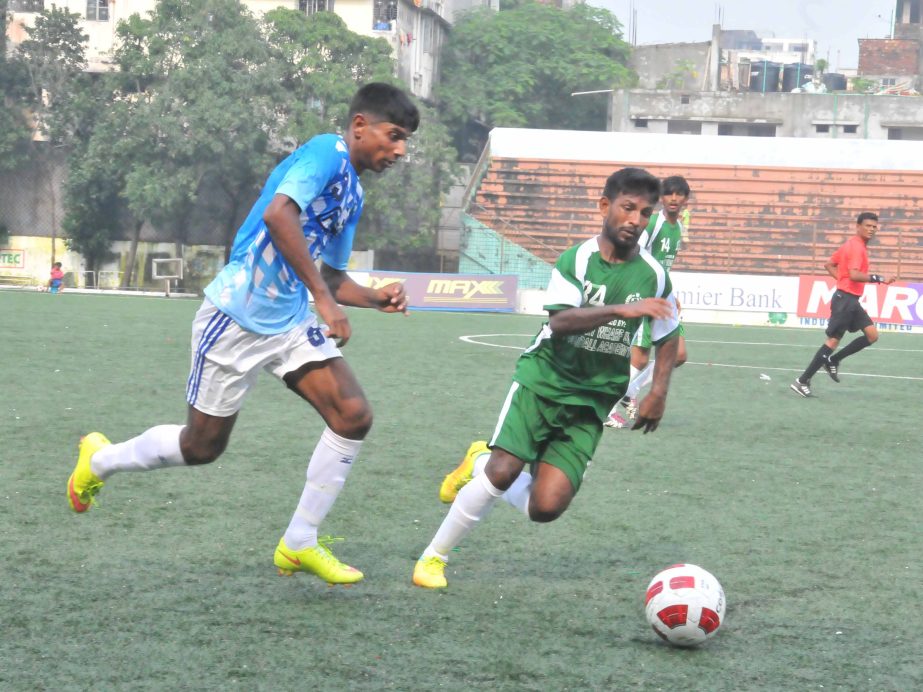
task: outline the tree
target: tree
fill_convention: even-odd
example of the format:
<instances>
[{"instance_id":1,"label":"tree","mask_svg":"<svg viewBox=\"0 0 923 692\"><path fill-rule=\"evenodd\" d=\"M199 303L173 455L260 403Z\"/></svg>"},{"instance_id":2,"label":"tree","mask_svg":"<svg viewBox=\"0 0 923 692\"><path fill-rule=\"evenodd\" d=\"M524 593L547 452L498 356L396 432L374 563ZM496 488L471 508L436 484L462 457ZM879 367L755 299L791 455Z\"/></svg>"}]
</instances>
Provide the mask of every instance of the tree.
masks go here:
<instances>
[{"instance_id":1,"label":"tree","mask_svg":"<svg viewBox=\"0 0 923 692\"><path fill-rule=\"evenodd\" d=\"M6 37L5 32L8 21L8 0L0 0L0 22L4 31L0 35L0 100L0 170L13 170L27 160L31 130L25 115L28 98L28 75L22 62L17 59L6 59Z\"/></svg>"},{"instance_id":2,"label":"tree","mask_svg":"<svg viewBox=\"0 0 923 692\"><path fill-rule=\"evenodd\" d=\"M52 5L50 10L45 10L37 16L34 27L26 27L29 37L19 45L17 53L27 72L31 89L31 111L39 131L54 146L71 146L75 137L79 137L86 122L84 107L89 77L84 71L86 64L85 53L88 37L79 27L80 15Z\"/></svg>"},{"instance_id":3,"label":"tree","mask_svg":"<svg viewBox=\"0 0 923 692\"><path fill-rule=\"evenodd\" d=\"M266 15L267 36L282 66L282 83L285 93L282 106L285 117L284 135L292 147L319 133L333 131L346 125L350 100L359 86L370 81L394 82L390 45L382 39L365 37L349 31L341 18L328 11L308 16L291 10L276 9ZM431 253L441 211L443 193L454 179L456 154L446 128L439 123L435 111L418 104L421 109L421 126L409 143L407 157L383 175L364 175L365 202L360 232L356 240L356 248L382 250L395 262L400 263L419 253Z\"/></svg>"},{"instance_id":4,"label":"tree","mask_svg":"<svg viewBox=\"0 0 923 692\"><path fill-rule=\"evenodd\" d=\"M62 224L68 248L83 255L90 270L97 270L100 262L110 256L112 241L119 236L129 215L123 195L126 173L132 164L125 151L125 127L130 118L127 102L109 102L101 106L98 125L83 144L75 148L68 160L68 173L64 190L65 215ZM122 287L130 285L133 253L123 276ZM138 232L142 222L135 221Z\"/></svg>"},{"instance_id":5,"label":"tree","mask_svg":"<svg viewBox=\"0 0 923 692\"><path fill-rule=\"evenodd\" d=\"M188 236L188 224L205 182L223 191L227 198L223 206L210 199L223 221L226 245L232 238L241 204L250 199L272 157L268 146L279 116L279 92L276 68L257 24L238 0L161 0L149 20L135 16L119 27L120 45L115 57L120 69L118 97L129 103L130 119L121 148L132 167L125 173L125 198L134 217L171 231L180 257ZM137 243L137 225L132 247Z\"/></svg>"},{"instance_id":6,"label":"tree","mask_svg":"<svg viewBox=\"0 0 923 692\"><path fill-rule=\"evenodd\" d=\"M383 174L368 177L362 181L366 194L362 222L363 232L357 235L357 248L381 250L381 256L389 258L389 267L415 269L413 262L422 255L433 255L435 238L442 212L442 203L445 192L458 176L457 153L451 145L451 138L446 127L439 122L433 109L421 105L421 125L409 143L407 157Z\"/></svg>"},{"instance_id":7,"label":"tree","mask_svg":"<svg viewBox=\"0 0 923 692\"><path fill-rule=\"evenodd\" d=\"M56 177L53 173L53 147L65 151L86 135L93 121L93 103L91 78L83 71L86 65L85 48L88 38L79 27L80 15L52 5L51 10L45 10L38 15L34 26L26 29L29 38L20 44L17 52L27 74L30 88L29 108L37 130L45 141L34 142L31 159L45 169L44 176L48 183L47 194L51 201L52 261L54 261L58 223L54 215L56 205Z\"/></svg>"},{"instance_id":8,"label":"tree","mask_svg":"<svg viewBox=\"0 0 923 692\"><path fill-rule=\"evenodd\" d=\"M346 123L349 103L359 85L372 81L392 81L393 65L390 46L384 39L367 37L351 32L339 16L331 12L320 12L310 15L278 7L265 15L267 39L281 68L280 80L284 95L279 103L285 122L282 133L292 147L317 134L336 130Z\"/></svg>"},{"instance_id":9,"label":"tree","mask_svg":"<svg viewBox=\"0 0 923 692\"><path fill-rule=\"evenodd\" d=\"M604 129L606 121L606 102L605 98L571 97L571 92L619 88L632 84L636 78L627 66L630 47L621 39L621 25L611 12L580 3L567 11L528 0L497 13L479 8L464 14L456 24L446 43L442 58L442 81L435 93L443 120L453 132L460 149L471 150L466 136L473 130L482 134L495 126L565 129Z\"/></svg>"},{"instance_id":10,"label":"tree","mask_svg":"<svg viewBox=\"0 0 923 692\"><path fill-rule=\"evenodd\" d=\"M876 93L880 86L880 82L877 80L861 77L854 77L851 81L851 88L854 93Z\"/></svg>"},{"instance_id":11,"label":"tree","mask_svg":"<svg viewBox=\"0 0 923 692\"><path fill-rule=\"evenodd\" d=\"M659 89L682 89L691 88L692 83L698 76L695 64L690 60L677 60L674 64L673 69L659 80L656 86Z\"/></svg>"}]
</instances>

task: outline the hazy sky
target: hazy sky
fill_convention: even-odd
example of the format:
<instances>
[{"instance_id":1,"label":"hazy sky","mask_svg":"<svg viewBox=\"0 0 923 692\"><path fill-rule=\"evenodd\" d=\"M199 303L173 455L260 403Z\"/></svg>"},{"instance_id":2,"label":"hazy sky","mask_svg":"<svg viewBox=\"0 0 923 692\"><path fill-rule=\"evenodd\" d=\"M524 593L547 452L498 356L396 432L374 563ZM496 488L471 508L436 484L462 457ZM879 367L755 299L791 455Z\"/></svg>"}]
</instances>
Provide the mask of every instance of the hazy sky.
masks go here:
<instances>
[{"instance_id":1,"label":"hazy sky","mask_svg":"<svg viewBox=\"0 0 923 692\"><path fill-rule=\"evenodd\" d=\"M718 7L723 11L722 27L726 29L751 29L762 37L815 39L818 44L817 57L828 59L831 70L856 67L858 62L858 38L884 38L889 36L895 0L721 0L634 0L633 5L637 12L637 40L638 44L705 41L710 39L712 24L717 23ZM627 40L632 0L586 0L589 4L606 8L615 14L623 24Z\"/></svg>"}]
</instances>

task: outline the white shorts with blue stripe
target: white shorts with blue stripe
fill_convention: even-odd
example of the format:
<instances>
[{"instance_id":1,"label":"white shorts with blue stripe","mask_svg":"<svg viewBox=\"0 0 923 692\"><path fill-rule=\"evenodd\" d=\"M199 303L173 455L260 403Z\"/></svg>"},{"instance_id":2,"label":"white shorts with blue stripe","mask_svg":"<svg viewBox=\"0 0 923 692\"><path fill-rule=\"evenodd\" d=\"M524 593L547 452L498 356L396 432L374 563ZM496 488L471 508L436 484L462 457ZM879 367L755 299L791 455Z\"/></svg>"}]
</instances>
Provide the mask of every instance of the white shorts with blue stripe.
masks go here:
<instances>
[{"instance_id":1,"label":"white shorts with blue stripe","mask_svg":"<svg viewBox=\"0 0 923 692\"><path fill-rule=\"evenodd\" d=\"M332 339L325 337L313 311L298 327L287 332L271 335L258 334L243 329L231 318L218 310L212 302L206 298L194 317L192 332L192 358L186 393L188 404L208 415L227 417L239 411L248 390L253 385L260 370L265 370L280 379L307 363L325 361L342 355Z\"/></svg>"}]
</instances>

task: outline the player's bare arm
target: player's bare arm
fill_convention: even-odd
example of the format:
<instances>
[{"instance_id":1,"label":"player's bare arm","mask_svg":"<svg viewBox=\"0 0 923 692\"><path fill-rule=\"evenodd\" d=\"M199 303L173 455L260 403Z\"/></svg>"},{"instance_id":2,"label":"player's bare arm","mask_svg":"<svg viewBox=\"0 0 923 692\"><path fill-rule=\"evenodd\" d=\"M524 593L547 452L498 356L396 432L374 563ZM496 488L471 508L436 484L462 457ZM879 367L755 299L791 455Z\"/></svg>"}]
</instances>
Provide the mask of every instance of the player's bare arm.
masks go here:
<instances>
[{"instance_id":1,"label":"player's bare arm","mask_svg":"<svg viewBox=\"0 0 923 692\"><path fill-rule=\"evenodd\" d=\"M632 426L633 430L642 429L645 434L656 430L664 414L670 378L677 359L679 344L679 337L675 336L656 346L653 379L650 392L640 403L636 423Z\"/></svg>"},{"instance_id":2,"label":"player's bare arm","mask_svg":"<svg viewBox=\"0 0 923 692\"><path fill-rule=\"evenodd\" d=\"M826 262L824 266L829 275L835 280L838 280L838 275L837 270L838 264L830 262Z\"/></svg>"},{"instance_id":3,"label":"player's bare arm","mask_svg":"<svg viewBox=\"0 0 923 692\"><path fill-rule=\"evenodd\" d=\"M338 339L340 346L345 345L351 335L351 327L342 308L336 302L331 291L311 257L300 221L300 208L288 195L276 194L264 212L263 219L266 224L275 246L309 290L314 300L316 310L321 321L327 325L326 335Z\"/></svg>"},{"instance_id":4,"label":"player's bare arm","mask_svg":"<svg viewBox=\"0 0 923 692\"><path fill-rule=\"evenodd\" d=\"M673 305L665 299L659 298L646 298L632 303L597 306L576 307L554 312L550 317L549 326L554 334L562 335L583 333L602 325L607 324L615 319L631 319L641 317L650 317L654 319L664 319L673 315Z\"/></svg>"},{"instance_id":5,"label":"player's bare arm","mask_svg":"<svg viewBox=\"0 0 923 692\"><path fill-rule=\"evenodd\" d=\"M397 281L377 289L363 287L350 278L346 272L321 264L321 275L339 304L365 308L374 308L384 312L407 312L407 297L403 284Z\"/></svg>"}]
</instances>

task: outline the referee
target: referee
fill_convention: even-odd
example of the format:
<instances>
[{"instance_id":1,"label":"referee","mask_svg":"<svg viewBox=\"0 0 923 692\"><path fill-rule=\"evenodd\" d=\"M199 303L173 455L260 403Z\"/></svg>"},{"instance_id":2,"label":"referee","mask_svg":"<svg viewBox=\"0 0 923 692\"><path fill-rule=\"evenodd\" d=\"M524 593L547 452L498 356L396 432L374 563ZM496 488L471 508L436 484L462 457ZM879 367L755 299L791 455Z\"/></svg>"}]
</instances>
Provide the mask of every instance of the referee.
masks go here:
<instances>
[{"instance_id":1,"label":"referee","mask_svg":"<svg viewBox=\"0 0 923 692\"><path fill-rule=\"evenodd\" d=\"M858 214L855 235L838 248L825 264L825 269L836 281L836 289L831 302L831 314L826 330L827 339L814 356L807 368L791 385L791 389L803 397L811 396L810 382L813 376L822 366L834 382L839 382L838 370L841 360L878 341L878 331L872 320L859 302L866 283L892 283L894 279L870 273L867 246L879 229L878 216L870 211ZM855 332L861 330L863 335L855 339L834 355L834 351L847 331Z\"/></svg>"}]
</instances>

